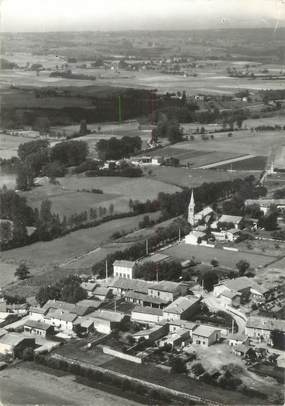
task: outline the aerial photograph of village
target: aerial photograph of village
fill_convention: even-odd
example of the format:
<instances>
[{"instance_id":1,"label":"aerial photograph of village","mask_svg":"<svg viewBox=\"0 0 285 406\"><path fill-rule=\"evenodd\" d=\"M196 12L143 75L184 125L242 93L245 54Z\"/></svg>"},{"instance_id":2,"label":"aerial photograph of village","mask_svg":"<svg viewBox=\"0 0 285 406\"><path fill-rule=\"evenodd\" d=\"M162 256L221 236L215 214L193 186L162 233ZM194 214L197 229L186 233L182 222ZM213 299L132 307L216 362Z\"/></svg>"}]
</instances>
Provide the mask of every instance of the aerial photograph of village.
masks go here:
<instances>
[{"instance_id":1,"label":"aerial photograph of village","mask_svg":"<svg viewBox=\"0 0 285 406\"><path fill-rule=\"evenodd\" d=\"M0 75L0 405L99 406L284 405L285 336L285 0L80 0L5 0L1 4Z\"/></svg>"}]
</instances>

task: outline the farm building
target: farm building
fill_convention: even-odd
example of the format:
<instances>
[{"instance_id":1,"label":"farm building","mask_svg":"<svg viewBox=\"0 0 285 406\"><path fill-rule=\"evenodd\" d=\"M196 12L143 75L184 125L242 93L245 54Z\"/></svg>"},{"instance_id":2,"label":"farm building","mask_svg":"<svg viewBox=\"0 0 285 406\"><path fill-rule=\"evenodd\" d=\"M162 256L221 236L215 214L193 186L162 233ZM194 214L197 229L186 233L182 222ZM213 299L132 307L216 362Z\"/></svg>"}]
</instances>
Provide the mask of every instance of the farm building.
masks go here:
<instances>
[{"instance_id":1,"label":"farm building","mask_svg":"<svg viewBox=\"0 0 285 406\"><path fill-rule=\"evenodd\" d=\"M166 345L171 345L171 347L183 346L187 345L190 341L190 335L189 330L188 330L181 328L175 331L175 332L168 335L161 340L160 339L159 345L160 347L164 347Z\"/></svg>"},{"instance_id":2,"label":"farm building","mask_svg":"<svg viewBox=\"0 0 285 406\"><path fill-rule=\"evenodd\" d=\"M163 310L159 308L157 308L146 306L147 307L140 306L136 306L133 310L131 316L131 320L135 322L146 324L150 324L157 323L163 319Z\"/></svg>"},{"instance_id":3,"label":"farm building","mask_svg":"<svg viewBox=\"0 0 285 406\"><path fill-rule=\"evenodd\" d=\"M79 285L87 292L87 296L89 297L93 297L94 293L95 288L96 290L97 284L96 282L83 282Z\"/></svg>"},{"instance_id":4,"label":"farm building","mask_svg":"<svg viewBox=\"0 0 285 406\"><path fill-rule=\"evenodd\" d=\"M194 296L185 296L177 298L173 303L172 303L166 307L163 311L164 318L167 320L177 320L186 319L190 317L199 311L200 307L200 301L201 299Z\"/></svg>"},{"instance_id":5,"label":"farm building","mask_svg":"<svg viewBox=\"0 0 285 406\"><path fill-rule=\"evenodd\" d=\"M134 303L140 306L147 306L155 308L162 308L166 306L169 302L159 297L147 295L147 294L135 292L133 291L127 291L124 297L125 301L129 302Z\"/></svg>"},{"instance_id":6,"label":"farm building","mask_svg":"<svg viewBox=\"0 0 285 406\"><path fill-rule=\"evenodd\" d=\"M205 347L207 347L215 343L220 339L221 335L221 331L218 329L210 326L204 325L200 325L193 331L192 336L193 340L193 344L199 345Z\"/></svg>"},{"instance_id":7,"label":"farm building","mask_svg":"<svg viewBox=\"0 0 285 406\"><path fill-rule=\"evenodd\" d=\"M97 286L93 292L94 299L95 298L100 300L103 301L111 297L112 297L112 293L110 288L98 286L98 288Z\"/></svg>"},{"instance_id":8,"label":"farm building","mask_svg":"<svg viewBox=\"0 0 285 406\"><path fill-rule=\"evenodd\" d=\"M168 330L167 325L163 325L161 326L155 326L149 329L142 330L137 332L133 334L133 337L137 342L143 339L145 340L152 341L152 342L157 340L161 338L167 334Z\"/></svg>"},{"instance_id":9,"label":"farm building","mask_svg":"<svg viewBox=\"0 0 285 406\"><path fill-rule=\"evenodd\" d=\"M208 223L212 217L213 213L214 215L214 210L209 206L207 206L199 212L195 214L195 220L196 222L203 221L206 223Z\"/></svg>"},{"instance_id":10,"label":"farm building","mask_svg":"<svg viewBox=\"0 0 285 406\"><path fill-rule=\"evenodd\" d=\"M220 295L226 291L232 291L237 292L241 294L240 299L241 303L247 302L252 296L256 297L257 295L262 297L264 293L264 289L253 281L252 278L243 277L239 277L234 279L229 279L219 282L214 288L213 292L216 297L220 297Z\"/></svg>"},{"instance_id":11,"label":"farm building","mask_svg":"<svg viewBox=\"0 0 285 406\"><path fill-rule=\"evenodd\" d=\"M46 322L61 330L73 330L73 329L77 315L74 314L60 309L50 309L48 313L45 317L45 322Z\"/></svg>"},{"instance_id":12,"label":"farm building","mask_svg":"<svg viewBox=\"0 0 285 406\"><path fill-rule=\"evenodd\" d=\"M269 212L270 208L272 205L276 206L276 208L281 210L285 210L285 199L247 199L245 202L245 206L250 206L255 205L259 206L260 210L266 215Z\"/></svg>"},{"instance_id":13,"label":"farm building","mask_svg":"<svg viewBox=\"0 0 285 406\"><path fill-rule=\"evenodd\" d=\"M169 281L161 281L148 288L148 295L154 297L159 298L165 301L166 302L172 302L178 297L182 295L186 294L187 289L186 286L180 283L173 282Z\"/></svg>"},{"instance_id":14,"label":"farm building","mask_svg":"<svg viewBox=\"0 0 285 406\"><path fill-rule=\"evenodd\" d=\"M222 292L219 297L220 299L221 304L226 307L227 306L239 307L240 305L240 301L241 293L231 290L226 290Z\"/></svg>"},{"instance_id":15,"label":"farm building","mask_svg":"<svg viewBox=\"0 0 285 406\"><path fill-rule=\"evenodd\" d=\"M257 339L261 341L263 340L267 341L271 341L271 332L276 330L282 333L285 340L285 321L283 320L269 318L261 317L250 317L247 321L245 329L245 333L251 338Z\"/></svg>"},{"instance_id":16,"label":"farm building","mask_svg":"<svg viewBox=\"0 0 285 406\"><path fill-rule=\"evenodd\" d=\"M114 295L119 296L123 296L128 292L133 291L131 292L141 293L147 295L149 286L151 286L154 284L151 282L147 282L143 280L137 279L132 279L120 278L116 280L109 286L112 290Z\"/></svg>"},{"instance_id":17,"label":"farm building","mask_svg":"<svg viewBox=\"0 0 285 406\"><path fill-rule=\"evenodd\" d=\"M242 334L229 334L227 337L227 341L230 347L235 346L239 344L248 344L249 342L249 338Z\"/></svg>"},{"instance_id":18,"label":"farm building","mask_svg":"<svg viewBox=\"0 0 285 406\"><path fill-rule=\"evenodd\" d=\"M40 336L45 337L48 335L52 335L54 332L54 326L52 326L48 324L33 320L28 320L24 325L24 332L27 333Z\"/></svg>"},{"instance_id":19,"label":"farm building","mask_svg":"<svg viewBox=\"0 0 285 406\"><path fill-rule=\"evenodd\" d=\"M7 334L0 337L0 354L18 355L17 354L17 352L22 352L25 348L30 347L34 348L35 344L35 338L25 337L24 335L13 333L7 333Z\"/></svg>"},{"instance_id":20,"label":"farm building","mask_svg":"<svg viewBox=\"0 0 285 406\"><path fill-rule=\"evenodd\" d=\"M227 228L233 225L233 226L237 231L243 218L244 217L239 216L227 215L223 215L219 218L218 223L219 226L223 228Z\"/></svg>"},{"instance_id":21,"label":"farm building","mask_svg":"<svg viewBox=\"0 0 285 406\"><path fill-rule=\"evenodd\" d=\"M129 279L133 279L134 277L134 272L136 264L136 262L123 260L116 260L113 264L113 273L114 277L124 278Z\"/></svg>"},{"instance_id":22,"label":"farm building","mask_svg":"<svg viewBox=\"0 0 285 406\"><path fill-rule=\"evenodd\" d=\"M97 331L103 334L109 334L114 330L119 328L128 318L124 313L106 310L99 310L90 314L89 317L93 319L94 321L94 326Z\"/></svg>"},{"instance_id":23,"label":"farm building","mask_svg":"<svg viewBox=\"0 0 285 406\"><path fill-rule=\"evenodd\" d=\"M74 325L76 326L80 326L82 333L88 333L93 331L94 329L94 319L90 317L86 316L88 317L82 316L84 317L78 317L75 322Z\"/></svg>"},{"instance_id":24,"label":"farm building","mask_svg":"<svg viewBox=\"0 0 285 406\"><path fill-rule=\"evenodd\" d=\"M193 331L197 326L197 324L195 323L184 320L172 320L168 322L170 332L173 333L182 328L182 329L190 331L189 332L191 338L192 336Z\"/></svg>"},{"instance_id":25,"label":"farm building","mask_svg":"<svg viewBox=\"0 0 285 406\"><path fill-rule=\"evenodd\" d=\"M29 311L29 315L30 319L41 322L44 322L45 315L47 314L49 309L48 308L40 307L30 307Z\"/></svg>"}]
</instances>

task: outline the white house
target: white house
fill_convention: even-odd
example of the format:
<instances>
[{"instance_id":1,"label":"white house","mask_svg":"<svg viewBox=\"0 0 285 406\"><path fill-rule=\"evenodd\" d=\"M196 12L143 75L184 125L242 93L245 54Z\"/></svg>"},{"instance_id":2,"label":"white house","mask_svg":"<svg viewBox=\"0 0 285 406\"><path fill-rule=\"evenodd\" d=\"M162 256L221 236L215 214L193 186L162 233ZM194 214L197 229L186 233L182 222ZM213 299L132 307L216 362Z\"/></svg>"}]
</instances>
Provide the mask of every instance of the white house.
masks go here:
<instances>
[{"instance_id":1,"label":"white house","mask_svg":"<svg viewBox=\"0 0 285 406\"><path fill-rule=\"evenodd\" d=\"M233 227L237 230L238 230L241 222L243 218L244 217L239 216L227 215L223 215L219 218L218 223L220 225L233 225Z\"/></svg>"},{"instance_id":2,"label":"white house","mask_svg":"<svg viewBox=\"0 0 285 406\"><path fill-rule=\"evenodd\" d=\"M163 318L163 310L159 308L156 308L148 306L145 307L141 306L136 306L133 310L131 314L131 320L135 322L146 324L154 324L160 322Z\"/></svg>"},{"instance_id":3,"label":"white house","mask_svg":"<svg viewBox=\"0 0 285 406\"><path fill-rule=\"evenodd\" d=\"M124 313L106 310L99 310L94 312L89 315L89 318L92 318L94 321L94 326L97 331L103 334L109 334L115 329L119 328L120 326L127 317Z\"/></svg>"},{"instance_id":4,"label":"white house","mask_svg":"<svg viewBox=\"0 0 285 406\"><path fill-rule=\"evenodd\" d=\"M129 279L133 279L134 277L134 272L136 264L136 262L124 260L116 260L113 264L113 273L114 277L124 278Z\"/></svg>"},{"instance_id":5,"label":"white house","mask_svg":"<svg viewBox=\"0 0 285 406\"><path fill-rule=\"evenodd\" d=\"M62 310L58 309L54 310L55 309L51 309L45 317L45 322L46 322L61 330L73 330L74 325L77 318L77 315L74 314L67 311Z\"/></svg>"},{"instance_id":6,"label":"white house","mask_svg":"<svg viewBox=\"0 0 285 406\"><path fill-rule=\"evenodd\" d=\"M205 347L207 347L215 343L220 339L221 335L221 331L217 328L205 325L199 325L193 332L192 334L193 344L199 345Z\"/></svg>"}]
</instances>

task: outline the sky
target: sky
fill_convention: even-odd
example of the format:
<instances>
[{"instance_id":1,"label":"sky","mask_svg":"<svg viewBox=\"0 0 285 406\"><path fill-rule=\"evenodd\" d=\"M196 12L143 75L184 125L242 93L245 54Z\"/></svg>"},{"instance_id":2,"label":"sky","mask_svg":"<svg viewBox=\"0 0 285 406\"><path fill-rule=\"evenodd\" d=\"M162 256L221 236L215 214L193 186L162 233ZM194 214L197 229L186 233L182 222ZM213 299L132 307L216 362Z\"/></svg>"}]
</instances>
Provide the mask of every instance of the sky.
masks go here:
<instances>
[{"instance_id":1,"label":"sky","mask_svg":"<svg viewBox=\"0 0 285 406\"><path fill-rule=\"evenodd\" d=\"M22 32L47 31L122 30L169 30L181 30L205 28L252 27L272 27L285 26L285 0L1 0L1 31Z\"/></svg>"}]
</instances>

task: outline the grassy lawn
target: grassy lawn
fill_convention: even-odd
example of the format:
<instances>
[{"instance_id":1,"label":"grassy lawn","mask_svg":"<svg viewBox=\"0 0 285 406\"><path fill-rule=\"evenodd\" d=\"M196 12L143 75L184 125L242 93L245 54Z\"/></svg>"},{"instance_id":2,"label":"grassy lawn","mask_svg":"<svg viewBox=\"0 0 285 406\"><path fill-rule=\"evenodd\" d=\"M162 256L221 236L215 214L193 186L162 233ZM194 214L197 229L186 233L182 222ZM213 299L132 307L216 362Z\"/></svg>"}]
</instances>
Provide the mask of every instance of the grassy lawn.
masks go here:
<instances>
[{"instance_id":1,"label":"grassy lawn","mask_svg":"<svg viewBox=\"0 0 285 406\"><path fill-rule=\"evenodd\" d=\"M243 130L239 131L234 131L232 137L228 137L226 132L218 133L214 134L214 140L202 141L200 137L196 135L195 141L189 141L182 143L176 144L174 148L179 148L202 151L215 151L239 154L251 154L261 156L267 156L271 147L282 144L284 141L284 133L282 132L270 131L260 132L255 135L248 130Z\"/></svg>"},{"instance_id":2,"label":"grassy lawn","mask_svg":"<svg viewBox=\"0 0 285 406\"><path fill-rule=\"evenodd\" d=\"M62 217L85 211L89 212L90 208L95 208L104 207L108 210L111 204L114 206L114 213L124 213L129 212L129 199L138 200L143 202L149 199L152 200L156 198L159 192L174 193L181 189L177 187L157 180L144 177L140 178L106 177L87 177L78 175L58 179L61 184L57 185L47 184L43 186L36 187L27 192L21 192L21 195L26 197L28 204L33 208L40 208L42 201L46 199L50 200L52 204L52 211ZM87 190L98 189L102 190L104 194L91 193L82 191L83 189Z\"/></svg>"},{"instance_id":3,"label":"grassy lawn","mask_svg":"<svg viewBox=\"0 0 285 406\"><path fill-rule=\"evenodd\" d=\"M108 241L114 232L123 230L132 231L138 227L138 223L143 219L144 215L137 216L114 220L102 224L98 226L73 232L65 236L51 241L43 242L38 242L27 246L9 250L2 252L2 260L17 263L21 261L25 261L32 266L45 266L48 262L51 266L60 264L68 259L76 257L95 249L104 243ZM151 213L150 217L154 216L155 218L160 214L156 213Z\"/></svg>"},{"instance_id":4,"label":"grassy lawn","mask_svg":"<svg viewBox=\"0 0 285 406\"><path fill-rule=\"evenodd\" d=\"M236 179L237 178L244 178L250 174L250 172L244 171L235 171L234 173L225 171L221 171L209 169L196 169L178 168L161 166L159 167L153 167L151 175L147 175L152 179L156 179L162 182L180 186L181 187L195 187L200 185L206 182L218 182Z\"/></svg>"},{"instance_id":5,"label":"grassy lawn","mask_svg":"<svg viewBox=\"0 0 285 406\"><path fill-rule=\"evenodd\" d=\"M274 257L270 256L260 255L252 253L235 252L231 251L231 252L216 248L211 248L199 246L188 245L184 243L181 243L170 248L164 251L164 253L168 254L180 260L185 260L190 258L194 256L201 261L205 263L210 263L213 258L217 259L219 261L220 265L232 268L235 268L236 263L240 260L246 258L250 262L251 266L255 267L259 266L263 266L273 261Z\"/></svg>"},{"instance_id":6,"label":"grassy lawn","mask_svg":"<svg viewBox=\"0 0 285 406\"><path fill-rule=\"evenodd\" d=\"M72 177L60 178L59 180L61 185L68 190L89 189L101 189L104 193L118 195L130 199L144 201L148 199L155 199L159 192L174 193L180 190L179 188L162 182L158 180L150 179L145 177L137 178L111 177L97 177L73 176Z\"/></svg>"},{"instance_id":7,"label":"grassy lawn","mask_svg":"<svg viewBox=\"0 0 285 406\"><path fill-rule=\"evenodd\" d=\"M229 170L229 169L236 170L258 170L262 171L265 167L267 162L267 157L263 156L257 156L247 159L245 159L241 161L232 162L231 164L220 165L214 168L215 169L222 170L220 169Z\"/></svg>"}]
</instances>

